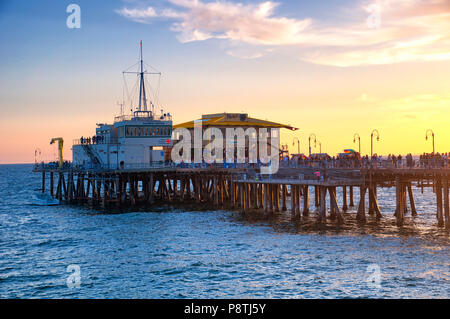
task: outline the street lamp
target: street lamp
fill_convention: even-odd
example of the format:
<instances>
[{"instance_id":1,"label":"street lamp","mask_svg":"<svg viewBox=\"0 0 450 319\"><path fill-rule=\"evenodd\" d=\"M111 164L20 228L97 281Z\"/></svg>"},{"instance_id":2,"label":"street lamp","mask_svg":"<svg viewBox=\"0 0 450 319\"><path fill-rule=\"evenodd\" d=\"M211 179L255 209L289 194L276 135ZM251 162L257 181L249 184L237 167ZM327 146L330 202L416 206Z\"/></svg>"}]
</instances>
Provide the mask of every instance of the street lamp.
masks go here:
<instances>
[{"instance_id":1,"label":"street lamp","mask_svg":"<svg viewBox=\"0 0 450 319\"><path fill-rule=\"evenodd\" d=\"M320 141L316 142L319 144L319 153L322 153L321 146L321 142Z\"/></svg>"},{"instance_id":2,"label":"street lamp","mask_svg":"<svg viewBox=\"0 0 450 319\"><path fill-rule=\"evenodd\" d=\"M434 132L430 129L429 128L426 132L426 140L428 140L429 133L431 133L432 138L433 154L435 153L435 149L434 136Z\"/></svg>"},{"instance_id":3,"label":"street lamp","mask_svg":"<svg viewBox=\"0 0 450 319\"><path fill-rule=\"evenodd\" d=\"M361 147L360 142L360 137L358 133L355 133L354 136L353 142L356 143L356 138L358 139L358 143L359 147L358 149L359 151L360 156L361 154L361 149L360 145Z\"/></svg>"},{"instance_id":4,"label":"street lamp","mask_svg":"<svg viewBox=\"0 0 450 319\"><path fill-rule=\"evenodd\" d=\"M309 156L311 156L311 138L314 137L314 145L316 146L317 141L316 136L314 133L311 133L308 139L309 147Z\"/></svg>"},{"instance_id":5,"label":"street lamp","mask_svg":"<svg viewBox=\"0 0 450 319\"><path fill-rule=\"evenodd\" d=\"M371 158L373 155L373 139L374 133L376 133L377 139L378 142L380 138L378 130L374 129L371 134Z\"/></svg>"},{"instance_id":6,"label":"street lamp","mask_svg":"<svg viewBox=\"0 0 450 319\"><path fill-rule=\"evenodd\" d=\"M41 154L41 150L38 148L34 150L36 151L34 153L35 157L35 165L37 165L38 161L38 156L42 155Z\"/></svg>"},{"instance_id":7,"label":"street lamp","mask_svg":"<svg viewBox=\"0 0 450 319\"><path fill-rule=\"evenodd\" d=\"M295 138L294 136L292 145L294 146L295 144L295 140L297 140L298 152L299 155L300 153L300 141L296 136Z\"/></svg>"}]
</instances>

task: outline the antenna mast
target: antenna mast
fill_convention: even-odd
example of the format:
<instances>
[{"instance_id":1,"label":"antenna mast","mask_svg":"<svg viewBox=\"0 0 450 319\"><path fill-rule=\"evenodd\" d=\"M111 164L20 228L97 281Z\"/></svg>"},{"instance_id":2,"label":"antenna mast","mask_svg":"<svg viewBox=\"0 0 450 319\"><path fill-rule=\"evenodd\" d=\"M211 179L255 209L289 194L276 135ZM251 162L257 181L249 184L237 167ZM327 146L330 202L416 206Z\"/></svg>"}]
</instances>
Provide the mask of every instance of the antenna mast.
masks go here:
<instances>
[{"instance_id":1,"label":"antenna mast","mask_svg":"<svg viewBox=\"0 0 450 319\"><path fill-rule=\"evenodd\" d=\"M140 54L139 67L139 71L137 72L124 71L123 74L128 74L130 73L139 75L139 97L138 108L137 112L142 112L149 113L150 113L150 117L153 117L154 111L154 107L152 102L150 101L151 107L152 105L152 110L149 112L148 109L147 104L147 100L145 86L145 82L144 75L147 74L154 74L161 75L161 73L159 72L148 72L144 70L143 61L143 56L142 39L140 42Z\"/></svg>"},{"instance_id":2,"label":"antenna mast","mask_svg":"<svg viewBox=\"0 0 450 319\"><path fill-rule=\"evenodd\" d=\"M142 111L142 103L144 107L144 111L147 111L147 105L145 88L144 77L143 63L142 44L142 39L140 42L140 83L139 102L139 111Z\"/></svg>"}]
</instances>

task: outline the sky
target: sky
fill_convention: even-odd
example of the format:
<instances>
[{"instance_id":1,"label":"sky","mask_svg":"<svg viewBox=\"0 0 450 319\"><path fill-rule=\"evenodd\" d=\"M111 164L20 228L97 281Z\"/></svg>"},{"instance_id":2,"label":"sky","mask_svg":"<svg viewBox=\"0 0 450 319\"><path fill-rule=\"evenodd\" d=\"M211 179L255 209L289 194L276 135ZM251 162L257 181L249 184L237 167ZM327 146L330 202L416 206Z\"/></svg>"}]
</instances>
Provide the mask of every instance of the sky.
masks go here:
<instances>
[{"instance_id":1,"label":"sky","mask_svg":"<svg viewBox=\"0 0 450 319\"><path fill-rule=\"evenodd\" d=\"M94 136L96 123L111 122L120 112L119 103L125 95L126 109L131 108L129 93L136 78L123 78L122 72L139 60L139 41L143 40L144 60L162 74L160 78L151 77L148 82L155 88L159 86L157 106L172 114L174 124L199 118L203 114L224 112L246 112L252 117L288 124L300 129L294 132L282 130L281 142L288 145L292 152L298 152L294 137L299 138L301 152L307 153L309 134L315 134L324 152L334 155L346 148L359 148L353 141L354 133L360 134L362 154L370 153L371 130L377 129L381 139L374 142L374 152L382 155L432 152L432 141L424 139L427 129L432 129L435 135L436 152L450 152L450 0L332 0L328 1L170 0L70 0L1 0L0 5L0 163L34 163L36 149L41 150L39 160L55 160L57 155L56 146L48 144L52 137L64 137L64 159L71 159L72 141L82 136ZM66 8L73 3L80 7L80 28L68 28L67 19L73 12Z\"/></svg>"}]
</instances>

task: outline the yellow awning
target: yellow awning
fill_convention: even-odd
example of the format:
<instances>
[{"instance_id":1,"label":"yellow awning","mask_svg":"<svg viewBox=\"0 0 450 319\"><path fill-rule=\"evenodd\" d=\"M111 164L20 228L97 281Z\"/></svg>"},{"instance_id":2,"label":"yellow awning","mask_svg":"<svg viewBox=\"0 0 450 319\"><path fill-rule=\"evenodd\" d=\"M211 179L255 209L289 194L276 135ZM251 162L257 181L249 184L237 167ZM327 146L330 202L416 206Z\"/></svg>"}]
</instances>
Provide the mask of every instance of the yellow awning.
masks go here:
<instances>
[{"instance_id":1,"label":"yellow awning","mask_svg":"<svg viewBox=\"0 0 450 319\"><path fill-rule=\"evenodd\" d=\"M235 120L241 114L225 113L219 115L217 114L205 115L200 119L182 123L173 126L174 129L181 128L185 128L189 129L194 128L194 125L200 123L204 127L221 127L254 127L277 128L285 128L291 130L295 130L299 129L292 126L269 121L262 120L248 117L244 114L246 116L241 117L241 120Z\"/></svg>"}]
</instances>

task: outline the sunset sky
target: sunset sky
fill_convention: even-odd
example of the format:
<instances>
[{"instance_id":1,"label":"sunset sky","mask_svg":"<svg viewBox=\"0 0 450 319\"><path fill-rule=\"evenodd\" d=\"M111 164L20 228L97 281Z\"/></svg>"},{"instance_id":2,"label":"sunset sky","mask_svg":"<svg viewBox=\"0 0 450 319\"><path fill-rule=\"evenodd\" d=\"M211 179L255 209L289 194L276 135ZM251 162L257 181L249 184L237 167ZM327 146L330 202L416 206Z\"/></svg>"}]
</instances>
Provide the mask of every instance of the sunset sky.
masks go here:
<instances>
[{"instance_id":1,"label":"sunset sky","mask_svg":"<svg viewBox=\"0 0 450 319\"><path fill-rule=\"evenodd\" d=\"M0 163L33 163L35 148L41 148L43 160L55 160L56 148L48 144L52 137L64 137L64 157L71 160L72 139L95 134L95 123L111 122L119 112L118 102L122 100L123 86L122 72L138 60L139 40L143 41L145 62L162 72L159 96L161 106L173 115L174 124L191 120L208 113L244 111L253 117L289 124L299 128L297 132L282 131L282 143L288 143L291 151L297 152L291 141L297 136L301 142L301 151L307 153L308 136L313 132L322 143L322 151L334 155L346 148L358 148L353 142L353 133L360 133L362 154L370 153L370 134L373 129L380 131L380 141L373 144L377 154L432 152L431 142L425 140L425 131L431 128L435 132L437 152L450 152L450 0L284 1L132 0L98 1L1 0L0 5ZM81 28L68 29L66 7L73 2L81 7Z\"/></svg>"}]
</instances>

